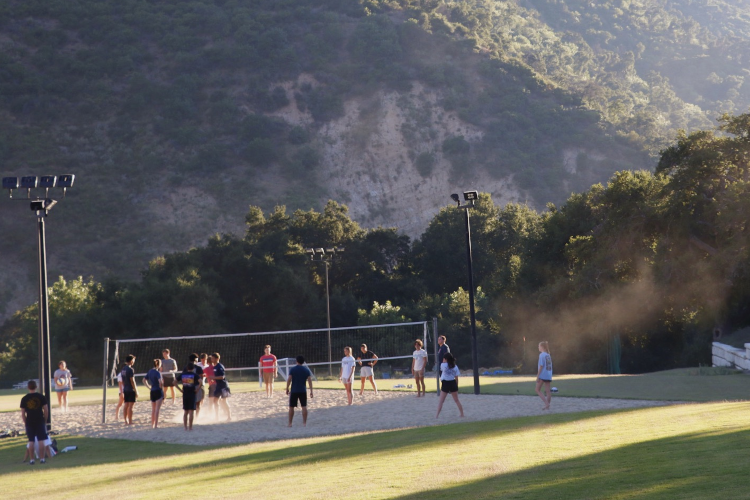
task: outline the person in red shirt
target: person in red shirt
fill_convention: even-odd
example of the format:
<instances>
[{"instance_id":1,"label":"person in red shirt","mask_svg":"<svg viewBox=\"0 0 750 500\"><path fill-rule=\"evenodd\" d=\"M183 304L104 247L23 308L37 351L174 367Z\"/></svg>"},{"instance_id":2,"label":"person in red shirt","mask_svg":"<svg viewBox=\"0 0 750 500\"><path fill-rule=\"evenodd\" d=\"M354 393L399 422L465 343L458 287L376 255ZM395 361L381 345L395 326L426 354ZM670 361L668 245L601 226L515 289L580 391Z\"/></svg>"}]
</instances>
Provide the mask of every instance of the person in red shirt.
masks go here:
<instances>
[{"instance_id":1,"label":"person in red shirt","mask_svg":"<svg viewBox=\"0 0 750 500\"><path fill-rule=\"evenodd\" d=\"M267 398L271 398L273 395L273 388L274 380L277 376L278 368L277 359L275 355L271 354L271 345L266 345L264 350L265 354L259 358L259 363L263 378L263 382L265 385Z\"/></svg>"}]
</instances>

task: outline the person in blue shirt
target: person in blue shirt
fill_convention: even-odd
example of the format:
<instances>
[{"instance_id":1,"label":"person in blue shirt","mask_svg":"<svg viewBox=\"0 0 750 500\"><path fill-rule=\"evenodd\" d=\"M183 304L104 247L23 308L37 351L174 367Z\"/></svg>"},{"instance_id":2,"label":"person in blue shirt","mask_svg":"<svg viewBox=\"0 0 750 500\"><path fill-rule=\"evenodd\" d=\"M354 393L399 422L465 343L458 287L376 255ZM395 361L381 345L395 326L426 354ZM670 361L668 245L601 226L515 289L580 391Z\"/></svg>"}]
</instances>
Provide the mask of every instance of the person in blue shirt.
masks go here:
<instances>
[{"instance_id":1,"label":"person in blue shirt","mask_svg":"<svg viewBox=\"0 0 750 500\"><path fill-rule=\"evenodd\" d=\"M215 381L213 392L213 396L217 404L215 404L215 417L218 421L219 405L223 408L227 415L227 421L232 421L231 411L227 399L231 394L226 378L224 365L220 363L221 355L217 352L213 352L210 357L213 367L213 375L205 377L208 379Z\"/></svg>"},{"instance_id":2,"label":"person in blue shirt","mask_svg":"<svg viewBox=\"0 0 750 500\"><path fill-rule=\"evenodd\" d=\"M143 380L145 385L150 388L150 400L152 404L151 425L155 430L158 426L158 420L161 406L164 400L163 379L162 374L160 369L162 364L161 359L153 359L153 368L149 370Z\"/></svg>"},{"instance_id":3,"label":"person in blue shirt","mask_svg":"<svg viewBox=\"0 0 750 500\"><path fill-rule=\"evenodd\" d=\"M437 354L435 366L435 370L437 371L441 365L447 353L450 353L450 347L446 344L446 340L447 340L445 336L439 336L437 341L439 348Z\"/></svg>"},{"instance_id":4,"label":"person in blue shirt","mask_svg":"<svg viewBox=\"0 0 750 500\"><path fill-rule=\"evenodd\" d=\"M286 393L289 397L288 427L292 427L292 423L296 407L298 402L300 403L302 410L303 426L306 426L308 413L307 408L307 396L305 386L306 382L309 386L310 394L310 398L313 398L313 394L312 375L309 369L304 365L305 361L304 357L300 355L296 357L296 366L291 369L287 378Z\"/></svg>"},{"instance_id":5,"label":"person in blue shirt","mask_svg":"<svg viewBox=\"0 0 750 500\"><path fill-rule=\"evenodd\" d=\"M135 375L132 367L136 358L132 353L125 358L125 364L122 369L121 374L123 383L124 408L123 413L125 425L133 425L133 407L138 397L138 391L134 377Z\"/></svg>"},{"instance_id":6,"label":"person in blue shirt","mask_svg":"<svg viewBox=\"0 0 750 500\"><path fill-rule=\"evenodd\" d=\"M552 362L547 340L539 343L538 347L540 354L538 364L538 373L536 383L536 392L545 404L542 410L549 410L551 399L551 391L550 387L552 379ZM541 391L542 385L544 385L546 396Z\"/></svg>"}]
</instances>

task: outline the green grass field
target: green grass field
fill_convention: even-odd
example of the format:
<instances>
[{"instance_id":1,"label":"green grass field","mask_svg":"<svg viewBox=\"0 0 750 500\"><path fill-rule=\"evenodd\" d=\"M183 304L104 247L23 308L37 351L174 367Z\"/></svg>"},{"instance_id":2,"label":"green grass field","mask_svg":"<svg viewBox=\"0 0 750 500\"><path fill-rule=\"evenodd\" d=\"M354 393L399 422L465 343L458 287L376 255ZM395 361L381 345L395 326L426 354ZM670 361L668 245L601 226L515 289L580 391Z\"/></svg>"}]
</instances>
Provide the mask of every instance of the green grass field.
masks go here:
<instances>
[{"instance_id":1,"label":"green grass field","mask_svg":"<svg viewBox=\"0 0 750 500\"><path fill-rule=\"evenodd\" d=\"M733 401L750 399L750 378L738 372L718 371L709 368L672 370L641 375L564 375L555 377L554 384L560 391L556 396L679 401L707 402L712 401ZM516 395L534 395L534 376L507 376L503 377L480 377L481 394ZM69 396L70 405L81 405L102 404L102 390L99 386L75 389ZM21 398L26 392L8 389L0 391L0 411L16 411ZM381 390L415 391L415 389L394 389L394 385L415 383L412 379L376 380ZM256 382L232 382L232 392L245 392L261 390ZM342 389L341 384L336 380L319 380L315 386L327 389ZM461 393L473 393L473 378L461 377ZM108 404L117 402L117 390L111 387L107 393ZM428 379L426 383L428 390L436 390L437 385L434 379ZM277 382L275 388L283 390L284 382ZM52 394L52 408L57 406L56 396ZM359 387L355 379L355 389ZM724 375L712 375L719 372Z\"/></svg>"},{"instance_id":2,"label":"green grass field","mask_svg":"<svg viewBox=\"0 0 750 500\"><path fill-rule=\"evenodd\" d=\"M61 436L60 445L78 445L80 450L58 456L45 466L20 464L23 440L19 438L0 440L3 485L14 485L25 497L52 494L57 498L176 498L208 492L217 498L310 499L331 499L355 497L405 499L475 499L492 498L535 499L692 499L747 498L750 482L745 466L750 459L750 402L693 404L629 411L564 414L344 436L204 449L185 446Z\"/></svg>"},{"instance_id":3,"label":"green grass field","mask_svg":"<svg viewBox=\"0 0 750 500\"><path fill-rule=\"evenodd\" d=\"M634 376L563 376L554 378L562 396L603 397L695 401L699 403L623 411L561 414L350 435L206 448L131 441L58 436L59 446L77 445L79 450L56 457L49 464L22 465L24 438L0 439L1 482L23 488L23 496L55 494L55 498L141 498L194 496L202 491L221 498L338 499L361 495L365 487L367 499L496 499L676 499L747 498L750 485L746 464L750 461L750 403L736 400L747 399L749 377L741 374L708 375L721 372L693 369ZM533 394L533 377L481 378L482 394ZM101 403L101 388L78 389L71 395L77 403ZM15 410L21 395L20 391L1 391L0 409ZM258 390L258 383L234 383L235 392ZM387 391L402 380L379 380L380 388ZM462 378L462 392L472 392L471 379ZM340 387L335 381L320 381L318 388Z\"/></svg>"}]
</instances>

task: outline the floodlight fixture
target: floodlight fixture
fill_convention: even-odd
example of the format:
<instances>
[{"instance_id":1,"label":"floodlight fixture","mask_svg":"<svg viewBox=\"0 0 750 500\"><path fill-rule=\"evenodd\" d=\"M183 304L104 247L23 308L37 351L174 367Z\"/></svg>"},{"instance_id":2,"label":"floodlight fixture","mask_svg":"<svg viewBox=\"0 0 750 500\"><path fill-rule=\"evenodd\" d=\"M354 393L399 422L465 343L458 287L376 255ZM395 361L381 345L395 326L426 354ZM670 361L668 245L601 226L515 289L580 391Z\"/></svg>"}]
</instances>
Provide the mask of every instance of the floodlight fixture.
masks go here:
<instances>
[{"instance_id":1,"label":"floodlight fixture","mask_svg":"<svg viewBox=\"0 0 750 500\"><path fill-rule=\"evenodd\" d=\"M19 183L18 177L4 177L2 180L2 188L8 190L10 198L12 198L13 192L14 189L18 189Z\"/></svg>"},{"instance_id":2,"label":"floodlight fixture","mask_svg":"<svg viewBox=\"0 0 750 500\"><path fill-rule=\"evenodd\" d=\"M64 174L66 175L61 175L58 180L57 185L59 187L65 188L72 187L75 179L75 175L73 174Z\"/></svg>"},{"instance_id":3,"label":"floodlight fixture","mask_svg":"<svg viewBox=\"0 0 750 500\"><path fill-rule=\"evenodd\" d=\"M476 199L478 201L478 191L473 190L463 192L463 197L466 203L462 205L458 194L451 194L451 198L457 203L457 209L463 209L465 214L466 238L468 278L469 306L470 320L472 365L474 378L474 394L478 395L480 391L476 331L475 307L473 273L473 264L471 238L470 209L474 208Z\"/></svg>"},{"instance_id":4,"label":"floodlight fixture","mask_svg":"<svg viewBox=\"0 0 750 500\"><path fill-rule=\"evenodd\" d=\"M38 183L39 179L37 176L25 176L21 177L21 188L32 189L38 187Z\"/></svg>"},{"instance_id":5,"label":"floodlight fixture","mask_svg":"<svg viewBox=\"0 0 750 500\"><path fill-rule=\"evenodd\" d=\"M465 191L463 194L464 200L469 201L479 200L478 199L478 191L474 190L470 190L472 191Z\"/></svg>"},{"instance_id":6,"label":"floodlight fixture","mask_svg":"<svg viewBox=\"0 0 750 500\"><path fill-rule=\"evenodd\" d=\"M57 176L41 176L39 180L39 187L48 188L52 187L56 187L57 181Z\"/></svg>"},{"instance_id":7,"label":"floodlight fixture","mask_svg":"<svg viewBox=\"0 0 750 500\"><path fill-rule=\"evenodd\" d=\"M323 255L325 254L325 252L324 248L316 248L315 251L320 254Z\"/></svg>"}]
</instances>

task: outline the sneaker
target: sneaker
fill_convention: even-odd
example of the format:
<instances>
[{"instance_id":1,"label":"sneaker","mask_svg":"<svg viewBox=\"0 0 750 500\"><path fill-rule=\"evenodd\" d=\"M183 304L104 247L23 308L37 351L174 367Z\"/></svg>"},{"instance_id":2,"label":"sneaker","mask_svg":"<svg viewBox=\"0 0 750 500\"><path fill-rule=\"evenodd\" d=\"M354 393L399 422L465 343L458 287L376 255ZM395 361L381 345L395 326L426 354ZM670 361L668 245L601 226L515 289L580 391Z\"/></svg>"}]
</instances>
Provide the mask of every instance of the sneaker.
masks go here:
<instances>
[{"instance_id":1,"label":"sneaker","mask_svg":"<svg viewBox=\"0 0 750 500\"><path fill-rule=\"evenodd\" d=\"M46 462L46 460L45 459L41 459L40 462L41 464L45 464Z\"/></svg>"},{"instance_id":2,"label":"sneaker","mask_svg":"<svg viewBox=\"0 0 750 500\"><path fill-rule=\"evenodd\" d=\"M30 460L29 463L29 465L34 465L35 463L35 461L34 460Z\"/></svg>"}]
</instances>

